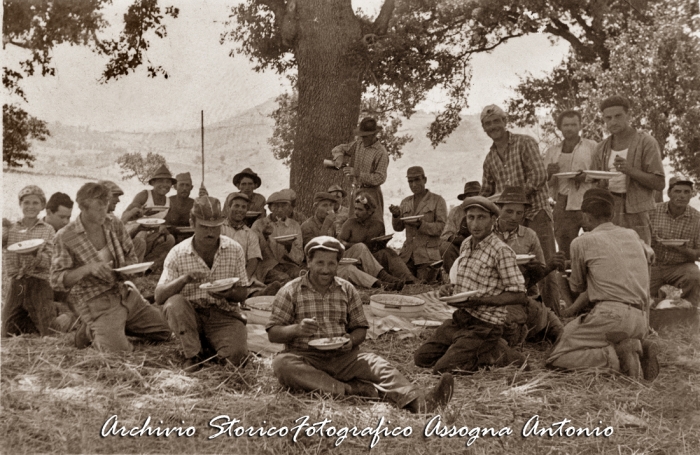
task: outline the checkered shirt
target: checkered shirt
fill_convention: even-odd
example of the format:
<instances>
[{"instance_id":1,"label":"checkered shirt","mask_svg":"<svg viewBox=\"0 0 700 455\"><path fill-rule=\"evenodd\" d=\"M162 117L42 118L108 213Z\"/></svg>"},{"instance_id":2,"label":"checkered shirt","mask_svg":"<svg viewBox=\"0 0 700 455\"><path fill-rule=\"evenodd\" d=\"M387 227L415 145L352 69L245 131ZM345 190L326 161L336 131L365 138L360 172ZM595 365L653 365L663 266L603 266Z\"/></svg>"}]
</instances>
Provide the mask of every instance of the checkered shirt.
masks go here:
<instances>
[{"instance_id":1,"label":"checkered shirt","mask_svg":"<svg viewBox=\"0 0 700 455\"><path fill-rule=\"evenodd\" d=\"M97 250L89 240L80 216L57 233L54 240L54 247L50 275L50 284L55 291L65 292L70 290L64 286L64 276L66 272L91 263L102 262ZM102 226L108 249L113 259L113 269L137 263L138 259L135 253L133 243L122 222L114 216L108 216ZM81 304L111 289L118 283L116 273L109 280L105 281L91 275L87 276L73 286L70 291L77 304Z\"/></svg>"},{"instance_id":2,"label":"checkered shirt","mask_svg":"<svg viewBox=\"0 0 700 455\"><path fill-rule=\"evenodd\" d=\"M357 141L346 144L342 144L334 148L334 152L341 153L352 157L349 164L356 170L355 184L360 187L376 187L381 185L386 181L389 158L385 146L378 141L369 146L364 146L360 138Z\"/></svg>"},{"instance_id":3,"label":"checkered shirt","mask_svg":"<svg viewBox=\"0 0 700 455\"><path fill-rule=\"evenodd\" d=\"M221 279L236 277L240 278L236 286L247 287L248 283L245 267L246 263L243 248L235 241L221 234L219 248L215 255L211 270L201 257L197 254L192 245L193 237L186 239L172 248L165 259L163 272L158 282L158 286L166 284L186 274L194 272L202 272L206 274L206 281L213 281ZM199 288L201 283L187 283L179 293L192 304L195 309L202 308L216 307L225 311L238 311L239 307L237 303L214 297L206 291Z\"/></svg>"},{"instance_id":4,"label":"checkered shirt","mask_svg":"<svg viewBox=\"0 0 700 455\"><path fill-rule=\"evenodd\" d=\"M315 317L321 329L314 336L296 338L290 343L286 344L286 350L309 350L308 343L312 339L343 336L357 328L368 328L360 296L352 285L346 280L336 277L326 293L322 294L315 290L309 279L307 274L286 284L277 294L273 303L271 316L266 326L267 330L275 326L285 326L300 323L303 319Z\"/></svg>"},{"instance_id":5,"label":"checkered shirt","mask_svg":"<svg viewBox=\"0 0 700 455\"><path fill-rule=\"evenodd\" d=\"M262 255L260 247L258 235L250 229L247 225L243 224L241 228L234 228L229 225L227 221L222 227L221 235L227 236L238 243L244 250L246 261L253 259L262 259Z\"/></svg>"},{"instance_id":6,"label":"checkered shirt","mask_svg":"<svg viewBox=\"0 0 700 455\"><path fill-rule=\"evenodd\" d=\"M456 293L474 290L480 291L475 297L499 295L504 292L526 292L524 279L517 265L515 254L512 249L499 239L496 234L492 233L473 247L473 237L465 240L461 246L460 255L461 259L457 272ZM507 306L481 305L464 309L477 319L496 325L504 325L507 314Z\"/></svg>"},{"instance_id":7,"label":"checkered shirt","mask_svg":"<svg viewBox=\"0 0 700 455\"><path fill-rule=\"evenodd\" d=\"M502 193L506 186L512 186L531 187L536 189L535 195L528 197L532 205L525 211L525 218L532 220L540 210L544 210L552 219L552 210L548 202L547 172L536 141L532 137L508 132L509 138L508 146L505 152L505 162L501 160L494 143L486 157L483 166L483 177L481 195L488 197L497 194Z\"/></svg>"},{"instance_id":8,"label":"checkered shirt","mask_svg":"<svg viewBox=\"0 0 700 455\"><path fill-rule=\"evenodd\" d=\"M49 281L51 260L54 241L55 231L53 227L40 219L30 228L25 227L20 220L11 227L8 234L8 245L10 245L32 239L43 239L45 242L36 254L19 254L9 251L4 251L5 257L4 265L6 269L7 276L12 277L24 276L29 277L35 277Z\"/></svg>"},{"instance_id":9,"label":"checkered shirt","mask_svg":"<svg viewBox=\"0 0 700 455\"><path fill-rule=\"evenodd\" d=\"M673 218L668 210L669 202L656 203L655 208L649 212L652 234L657 236L661 239L684 239L691 240L685 246L692 249L696 249L700 248L700 212L692 207L688 206L683 214L677 218ZM684 263L689 261L682 255L673 251L660 243L656 243L653 248L656 256L656 263L659 265L671 265Z\"/></svg>"}]
</instances>

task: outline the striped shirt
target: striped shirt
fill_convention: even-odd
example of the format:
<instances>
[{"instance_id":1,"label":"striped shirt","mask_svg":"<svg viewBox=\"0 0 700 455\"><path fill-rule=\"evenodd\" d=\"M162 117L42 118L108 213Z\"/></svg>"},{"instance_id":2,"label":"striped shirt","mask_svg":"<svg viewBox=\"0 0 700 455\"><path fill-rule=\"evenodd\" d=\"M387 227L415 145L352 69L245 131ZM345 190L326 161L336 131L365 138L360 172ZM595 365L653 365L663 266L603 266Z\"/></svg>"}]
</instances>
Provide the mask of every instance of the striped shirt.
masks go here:
<instances>
[{"instance_id":1,"label":"striped shirt","mask_svg":"<svg viewBox=\"0 0 700 455\"><path fill-rule=\"evenodd\" d=\"M67 272L87 264L101 262L99 252L89 239L81 220L81 215L57 233L54 240L54 247L50 275L50 284L55 291L66 292L70 289L64 287L64 277ZM122 222L115 217L107 216L102 226L107 248L113 259L113 269L137 263L138 259L135 253L133 244ZM110 279L106 281L91 275L87 276L74 285L70 290L77 303L81 304L113 288L119 282L115 273Z\"/></svg>"},{"instance_id":2,"label":"striped shirt","mask_svg":"<svg viewBox=\"0 0 700 455\"><path fill-rule=\"evenodd\" d=\"M508 132L509 137L508 146L505 152L505 161L501 160L494 142L486 156L483 166L483 177L481 195L486 197L502 193L506 186L517 186L534 188L537 192L527 198L532 205L526 209L525 218L532 220L540 210L544 210L552 220L552 210L548 202L547 172L536 141L530 136Z\"/></svg>"},{"instance_id":3,"label":"striped shirt","mask_svg":"<svg viewBox=\"0 0 700 455\"><path fill-rule=\"evenodd\" d=\"M655 208L649 212L652 235L659 237L661 239L685 239L690 241L684 245L692 249L696 249L700 248L700 212L687 205L685 212L677 218L673 218L669 210L669 202L656 203ZM657 242L653 246L655 253L657 265L671 265L691 262L682 255Z\"/></svg>"},{"instance_id":4,"label":"striped shirt","mask_svg":"<svg viewBox=\"0 0 700 455\"><path fill-rule=\"evenodd\" d=\"M346 280L336 277L325 294L319 293L310 282L307 274L286 284L277 294L273 303L271 316L266 326L267 330L275 326L286 326L299 323L306 318L316 318L320 327L319 332L309 337L298 337L286 345L286 350L309 350L308 343L312 339L343 336L358 328L369 328L364 312L360 296L353 286Z\"/></svg>"},{"instance_id":5,"label":"striped shirt","mask_svg":"<svg viewBox=\"0 0 700 455\"><path fill-rule=\"evenodd\" d=\"M221 279L236 277L240 279L236 286L248 287L248 281L245 268L245 258L243 248L235 241L226 236L222 235L211 269L193 248L192 244L194 237L186 239L172 248L165 259L163 272L158 282L158 287L189 273L202 272L206 274L206 281L213 281ZM225 311L238 311L239 307L237 303L214 297L206 291L199 288L201 283L187 283L179 293L192 304L195 309L200 308L216 307Z\"/></svg>"},{"instance_id":6,"label":"striped shirt","mask_svg":"<svg viewBox=\"0 0 700 455\"><path fill-rule=\"evenodd\" d=\"M526 292L524 279L517 265L515 254L511 248L498 238L496 234L492 233L473 246L474 238L470 237L465 240L461 247L457 273L455 293L476 290L480 291L474 297L501 295L504 292ZM465 308L468 313L482 321L496 325L504 325L507 314L507 306L480 305L475 307Z\"/></svg>"},{"instance_id":7,"label":"striped shirt","mask_svg":"<svg viewBox=\"0 0 700 455\"><path fill-rule=\"evenodd\" d=\"M45 242L36 253L24 254L17 254L16 252L4 251L5 259L4 265L7 276L12 278L21 276L30 277L35 277L49 281L51 260L54 242L55 231L53 227L42 220L38 220L32 227L28 227L22 224L22 219L10 227L8 235L8 245L10 245L32 239L43 239Z\"/></svg>"}]
</instances>

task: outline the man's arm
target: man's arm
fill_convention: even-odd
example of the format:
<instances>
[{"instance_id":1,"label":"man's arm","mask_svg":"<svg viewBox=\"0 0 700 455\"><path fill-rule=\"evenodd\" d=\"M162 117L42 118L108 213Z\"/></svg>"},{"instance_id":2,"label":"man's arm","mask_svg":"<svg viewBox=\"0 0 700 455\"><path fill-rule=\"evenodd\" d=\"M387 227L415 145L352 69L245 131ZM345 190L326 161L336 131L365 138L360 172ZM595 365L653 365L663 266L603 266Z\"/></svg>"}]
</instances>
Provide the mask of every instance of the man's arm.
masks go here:
<instances>
[{"instance_id":1,"label":"man's arm","mask_svg":"<svg viewBox=\"0 0 700 455\"><path fill-rule=\"evenodd\" d=\"M301 233L304 246L312 239L318 236L318 233L315 228L311 219L310 219L301 224Z\"/></svg>"},{"instance_id":2,"label":"man's arm","mask_svg":"<svg viewBox=\"0 0 700 455\"><path fill-rule=\"evenodd\" d=\"M471 306L487 305L494 306L521 305L527 305L527 296L525 292L513 292L507 291L495 296L484 296L476 298L471 298L466 302Z\"/></svg>"},{"instance_id":3,"label":"man's arm","mask_svg":"<svg viewBox=\"0 0 700 455\"><path fill-rule=\"evenodd\" d=\"M436 195L432 195L437 199L435 205L435 220L432 222L421 222L418 228L418 232L425 235L436 237L440 236L446 224L447 216L446 201L441 197Z\"/></svg>"},{"instance_id":4,"label":"man's arm","mask_svg":"<svg viewBox=\"0 0 700 455\"><path fill-rule=\"evenodd\" d=\"M536 190L545 185L548 179L547 171L544 165L544 162L540 154L536 141L528 136L523 142L524 146L521 152L522 153L521 157L525 173L526 190L527 192L527 186L533 190Z\"/></svg>"},{"instance_id":5,"label":"man's arm","mask_svg":"<svg viewBox=\"0 0 700 455\"><path fill-rule=\"evenodd\" d=\"M356 167L355 174L359 183L366 185L375 186L381 185L386 181L387 175L387 170L389 162L388 154L381 143L380 145L381 149L376 168L373 172L365 173L361 173Z\"/></svg>"},{"instance_id":6,"label":"man's arm","mask_svg":"<svg viewBox=\"0 0 700 455\"><path fill-rule=\"evenodd\" d=\"M587 287L586 279L587 273L587 269L583 254L583 248L581 244L582 237L581 240L577 239L574 240L571 245L571 268L572 272L569 281L569 285L572 291L578 293L583 293Z\"/></svg>"},{"instance_id":7,"label":"man's arm","mask_svg":"<svg viewBox=\"0 0 700 455\"><path fill-rule=\"evenodd\" d=\"M137 194L134 198L132 202L124 211L122 215L121 220L125 223L139 217L142 212L142 208L146 203L148 199L147 191L143 190Z\"/></svg>"}]
</instances>

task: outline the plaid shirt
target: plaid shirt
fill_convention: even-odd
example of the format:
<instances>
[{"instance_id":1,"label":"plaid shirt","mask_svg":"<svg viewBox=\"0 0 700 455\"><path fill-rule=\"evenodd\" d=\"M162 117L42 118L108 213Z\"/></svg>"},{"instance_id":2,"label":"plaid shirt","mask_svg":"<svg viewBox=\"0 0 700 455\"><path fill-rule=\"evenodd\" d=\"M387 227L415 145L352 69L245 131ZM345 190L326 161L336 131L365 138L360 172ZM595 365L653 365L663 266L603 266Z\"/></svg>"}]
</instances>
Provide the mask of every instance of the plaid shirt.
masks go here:
<instances>
[{"instance_id":1,"label":"plaid shirt","mask_svg":"<svg viewBox=\"0 0 700 455\"><path fill-rule=\"evenodd\" d=\"M533 137L508 132L509 137L508 146L505 152L505 162L501 160L494 142L486 156L483 166L483 177L481 195L487 197L497 194L502 193L506 186L517 186L534 188L537 192L528 198L532 205L525 211L525 218L532 220L540 210L544 210L552 219L552 210L548 202L547 172L537 144Z\"/></svg>"},{"instance_id":2,"label":"plaid shirt","mask_svg":"<svg viewBox=\"0 0 700 455\"><path fill-rule=\"evenodd\" d=\"M386 180L389 161L388 153L383 145L378 140L369 146L364 146L360 138L354 142L337 146L332 151L334 158L341 153L351 156L350 165L354 168L356 173L355 180L357 186L362 187L374 187L382 185Z\"/></svg>"},{"instance_id":3,"label":"plaid shirt","mask_svg":"<svg viewBox=\"0 0 700 455\"><path fill-rule=\"evenodd\" d=\"M49 281L51 259L54 241L55 231L53 227L40 219L30 228L25 227L20 220L11 227L8 234L8 245L32 239L43 239L45 242L35 254L16 254L18 253L5 250L5 264L7 276L13 278L21 276L34 277Z\"/></svg>"},{"instance_id":4,"label":"plaid shirt","mask_svg":"<svg viewBox=\"0 0 700 455\"><path fill-rule=\"evenodd\" d=\"M473 290L479 290L475 297L500 295L504 292L526 292L524 279L517 265L515 254L512 249L498 238L496 234L492 233L475 245L473 245L474 237L469 237L461 246L459 263L457 271L456 288L454 292L458 293ZM477 319L496 325L504 325L507 314L507 306L481 305L464 309Z\"/></svg>"},{"instance_id":5,"label":"plaid shirt","mask_svg":"<svg viewBox=\"0 0 700 455\"><path fill-rule=\"evenodd\" d=\"M654 209L649 212L652 234L662 239L683 239L690 240L685 246L692 249L696 249L700 248L700 212L693 208L688 206L683 214L677 218L673 218L668 210L669 202L657 203ZM689 262L684 256L659 243L655 243L653 247L656 257L656 264L661 265L671 265Z\"/></svg>"},{"instance_id":6,"label":"plaid shirt","mask_svg":"<svg viewBox=\"0 0 700 455\"><path fill-rule=\"evenodd\" d=\"M202 272L206 274L206 281L212 281L235 277L241 278L236 285L244 287L249 286L245 268L246 263L243 248L235 241L221 234L219 248L215 255L211 270L191 245L194 237L186 239L172 248L165 259L163 272L158 282L158 286L166 284L186 274L194 272ZM200 308L217 307L222 310L235 312L239 310L239 304L216 298L206 291L199 288L201 283L187 283L179 293L192 304L195 309Z\"/></svg>"},{"instance_id":7,"label":"plaid shirt","mask_svg":"<svg viewBox=\"0 0 700 455\"><path fill-rule=\"evenodd\" d=\"M64 285L64 276L66 272L91 263L101 262L98 251L89 240L80 216L60 230L55 236L53 255L50 274L50 283L54 290L65 292L69 291ZM135 253L133 244L122 222L115 217L107 216L102 227L108 249L113 259L113 269L137 263L138 259ZM81 304L113 288L118 283L116 273L109 280L105 281L91 275L87 276L73 286L70 290L77 304Z\"/></svg>"},{"instance_id":8,"label":"plaid shirt","mask_svg":"<svg viewBox=\"0 0 700 455\"><path fill-rule=\"evenodd\" d=\"M300 323L303 319L315 317L320 327L319 332L309 337L300 337L285 345L287 350L309 350L308 343L312 339L343 336L358 328L368 328L360 296L352 285L345 280L336 276L327 293L322 294L317 291L310 282L307 274L288 283L278 292L273 303L271 316L266 326L267 330L275 326L285 326Z\"/></svg>"}]
</instances>

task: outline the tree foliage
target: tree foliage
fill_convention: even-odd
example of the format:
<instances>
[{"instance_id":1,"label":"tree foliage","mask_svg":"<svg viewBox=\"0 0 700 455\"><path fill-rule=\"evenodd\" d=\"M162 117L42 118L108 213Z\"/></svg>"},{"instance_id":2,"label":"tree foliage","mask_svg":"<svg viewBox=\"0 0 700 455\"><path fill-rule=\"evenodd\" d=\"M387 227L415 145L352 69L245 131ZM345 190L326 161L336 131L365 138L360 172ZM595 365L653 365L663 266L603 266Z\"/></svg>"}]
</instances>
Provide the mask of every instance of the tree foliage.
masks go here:
<instances>
[{"instance_id":1,"label":"tree foliage","mask_svg":"<svg viewBox=\"0 0 700 455\"><path fill-rule=\"evenodd\" d=\"M46 123L30 115L18 106L5 104L3 107L3 162L7 164L8 168L17 168L26 165L33 168L32 162L35 161L35 157L29 152L30 144L30 139L44 141L50 133L46 126Z\"/></svg>"},{"instance_id":2,"label":"tree foliage","mask_svg":"<svg viewBox=\"0 0 700 455\"><path fill-rule=\"evenodd\" d=\"M118 157L117 163L121 169L122 179L125 180L135 177L143 184L145 185L157 169L161 166L166 164L166 160L162 155L152 152L148 152L145 159L141 153L126 153Z\"/></svg>"}]
</instances>

